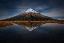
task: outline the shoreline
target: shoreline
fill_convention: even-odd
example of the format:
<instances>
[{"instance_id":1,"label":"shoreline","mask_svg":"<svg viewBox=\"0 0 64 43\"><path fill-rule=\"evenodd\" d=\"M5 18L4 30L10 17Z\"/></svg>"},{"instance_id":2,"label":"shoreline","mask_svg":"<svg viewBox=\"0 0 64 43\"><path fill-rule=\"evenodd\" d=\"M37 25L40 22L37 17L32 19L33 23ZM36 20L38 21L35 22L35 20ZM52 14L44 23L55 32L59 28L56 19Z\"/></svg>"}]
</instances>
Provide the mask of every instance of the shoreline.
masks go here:
<instances>
[{"instance_id":1,"label":"shoreline","mask_svg":"<svg viewBox=\"0 0 64 43\"><path fill-rule=\"evenodd\" d=\"M17 22L21 22L28 23L26 22L30 23L33 22L37 23L35 22L47 23L63 23L64 25L64 20L44 20L40 21L0 21L0 23L12 23Z\"/></svg>"}]
</instances>

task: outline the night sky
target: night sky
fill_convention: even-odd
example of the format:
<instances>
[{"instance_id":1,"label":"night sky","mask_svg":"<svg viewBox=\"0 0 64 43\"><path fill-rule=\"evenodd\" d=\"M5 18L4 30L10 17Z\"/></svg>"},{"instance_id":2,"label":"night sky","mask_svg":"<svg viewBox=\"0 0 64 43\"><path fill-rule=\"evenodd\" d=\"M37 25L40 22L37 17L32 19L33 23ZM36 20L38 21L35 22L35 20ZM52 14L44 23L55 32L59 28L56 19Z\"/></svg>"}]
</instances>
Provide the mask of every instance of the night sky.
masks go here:
<instances>
[{"instance_id":1,"label":"night sky","mask_svg":"<svg viewBox=\"0 0 64 43\"><path fill-rule=\"evenodd\" d=\"M28 9L31 8L44 15L51 17L60 17L58 18L63 17L64 17L64 0L0 0L0 19L4 19L9 18L11 17L19 14L22 13Z\"/></svg>"}]
</instances>

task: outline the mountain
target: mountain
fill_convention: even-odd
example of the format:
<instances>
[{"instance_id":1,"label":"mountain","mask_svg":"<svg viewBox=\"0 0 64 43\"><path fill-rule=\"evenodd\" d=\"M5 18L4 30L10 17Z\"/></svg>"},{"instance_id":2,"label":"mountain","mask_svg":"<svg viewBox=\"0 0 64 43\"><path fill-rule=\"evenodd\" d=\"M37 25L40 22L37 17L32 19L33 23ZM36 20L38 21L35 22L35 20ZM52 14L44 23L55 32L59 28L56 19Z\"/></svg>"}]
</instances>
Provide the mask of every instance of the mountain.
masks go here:
<instances>
[{"instance_id":1,"label":"mountain","mask_svg":"<svg viewBox=\"0 0 64 43\"><path fill-rule=\"evenodd\" d=\"M31 9L29 9L23 13L13 17L12 17L4 20L14 20L12 21L17 20L52 20L53 18L46 16L43 15L37 12L30 8Z\"/></svg>"}]
</instances>

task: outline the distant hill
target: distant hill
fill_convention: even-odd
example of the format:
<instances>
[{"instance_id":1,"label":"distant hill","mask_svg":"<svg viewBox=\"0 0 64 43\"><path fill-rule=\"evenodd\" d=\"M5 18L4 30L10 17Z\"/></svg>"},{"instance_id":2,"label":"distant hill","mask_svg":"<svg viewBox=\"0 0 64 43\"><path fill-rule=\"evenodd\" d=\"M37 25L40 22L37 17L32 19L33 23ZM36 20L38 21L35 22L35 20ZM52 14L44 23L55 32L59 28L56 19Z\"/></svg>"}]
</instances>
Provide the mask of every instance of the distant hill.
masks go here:
<instances>
[{"instance_id":1,"label":"distant hill","mask_svg":"<svg viewBox=\"0 0 64 43\"><path fill-rule=\"evenodd\" d=\"M31 21L36 20L53 20L53 18L46 16L43 15L37 12L30 8L31 9L29 9L25 12L16 16L6 19L3 20L10 20L8 21L13 20L13 21L16 20L24 20L22 21L29 20L33 20Z\"/></svg>"}]
</instances>

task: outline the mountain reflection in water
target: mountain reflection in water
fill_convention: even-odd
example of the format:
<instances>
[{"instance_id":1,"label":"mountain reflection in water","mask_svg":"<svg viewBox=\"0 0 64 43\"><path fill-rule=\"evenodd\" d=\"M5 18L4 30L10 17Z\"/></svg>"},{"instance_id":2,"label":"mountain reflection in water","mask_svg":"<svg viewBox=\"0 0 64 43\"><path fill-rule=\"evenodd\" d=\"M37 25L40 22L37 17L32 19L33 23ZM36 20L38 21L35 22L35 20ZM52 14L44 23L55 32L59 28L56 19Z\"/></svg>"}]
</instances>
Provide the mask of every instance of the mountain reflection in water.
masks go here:
<instances>
[{"instance_id":1,"label":"mountain reflection in water","mask_svg":"<svg viewBox=\"0 0 64 43\"><path fill-rule=\"evenodd\" d=\"M56 23L52 23L38 22L4 22L0 23L1 24L0 27L0 43L2 42L3 43L63 43L64 39L64 24L59 23L59 25L56 21ZM28 30L29 30L29 31L28 32Z\"/></svg>"},{"instance_id":2,"label":"mountain reflection in water","mask_svg":"<svg viewBox=\"0 0 64 43\"><path fill-rule=\"evenodd\" d=\"M33 22L28 23L30 22L24 23L21 22L17 23L19 22L14 23L24 27L30 31L31 31L35 29L44 24L46 23L35 22L37 23Z\"/></svg>"},{"instance_id":3,"label":"mountain reflection in water","mask_svg":"<svg viewBox=\"0 0 64 43\"><path fill-rule=\"evenodd\" d=\"M13 25L14 24L18 24L16 25L22 26L29 30L30 31L34 30L35 29L44 24L46 24L46 22L3 22L1 23L0 24L1 24L0 27L4 27ZM59 24L61 24L63 23L59 23ZM58 23L56 22L57 23L58 25Z\"/></svg>"}]
</instances>

